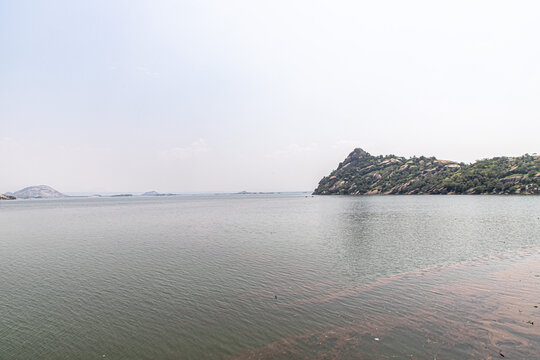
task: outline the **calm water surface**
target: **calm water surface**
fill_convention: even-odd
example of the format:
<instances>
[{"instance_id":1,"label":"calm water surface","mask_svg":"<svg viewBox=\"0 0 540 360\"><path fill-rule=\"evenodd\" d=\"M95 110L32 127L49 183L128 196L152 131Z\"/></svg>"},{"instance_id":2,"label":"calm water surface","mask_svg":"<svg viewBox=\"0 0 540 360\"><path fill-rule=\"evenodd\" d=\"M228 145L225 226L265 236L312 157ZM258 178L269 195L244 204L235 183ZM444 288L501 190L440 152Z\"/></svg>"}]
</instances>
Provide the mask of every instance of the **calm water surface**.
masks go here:
<instances>
[{"instance_id":1,"label":"calm water surface","mask_svg":"<svg viewBox=\"0 0 540 360\"><path fill-rule=\"evenodd\" d=\"M513 351L518 359L540 350L540 314L535 307L540 297L540 250L540 197L456 196L316 197L300 195L225 195L146 198L106 198L0 202L0 359L145 359L256 358L435 358L463 358L463 353L487 357ZM516 305L516 318L506 310L514 305L497 304L495 298ZM506 319L504 328L492 328L492 323Z\"/></svg>"}]
</instances>

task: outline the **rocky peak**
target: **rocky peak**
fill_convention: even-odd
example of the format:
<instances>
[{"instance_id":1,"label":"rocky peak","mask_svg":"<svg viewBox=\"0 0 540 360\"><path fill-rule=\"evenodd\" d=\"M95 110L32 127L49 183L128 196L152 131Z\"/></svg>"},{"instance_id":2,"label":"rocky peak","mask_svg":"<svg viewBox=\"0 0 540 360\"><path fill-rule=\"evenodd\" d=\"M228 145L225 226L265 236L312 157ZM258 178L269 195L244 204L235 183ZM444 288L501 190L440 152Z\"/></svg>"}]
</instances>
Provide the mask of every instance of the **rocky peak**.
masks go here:
<instances>
[{"instance_id":1,"label":"rocky peak","mask_svg":"<svg viewBox=\"0 0 540 360\"><path fill-rule=\"evenodd\" d=\"M354 163L364 159L370 157L370 154L360 148L356 148L349 154L342 164L344 165L350 163Z\"/></svg>"},{"instance_id":2,"label":"rocky peak","mask_svg":"<svg viewBox=\"0 0 540 360\"><path fill-rule=\"evenodd\" d=\"M355 148L348 156L348 158L361 158L369 156L370 154L360 148Z\"/></svg>"}]
</instances>

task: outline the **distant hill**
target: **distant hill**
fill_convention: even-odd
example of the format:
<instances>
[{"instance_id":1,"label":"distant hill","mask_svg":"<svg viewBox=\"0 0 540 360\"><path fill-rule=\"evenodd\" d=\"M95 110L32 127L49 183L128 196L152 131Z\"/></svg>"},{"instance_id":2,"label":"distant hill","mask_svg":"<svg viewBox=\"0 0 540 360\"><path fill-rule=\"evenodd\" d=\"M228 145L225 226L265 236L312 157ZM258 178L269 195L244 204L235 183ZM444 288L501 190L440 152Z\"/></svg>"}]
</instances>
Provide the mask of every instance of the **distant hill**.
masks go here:
<instances>
[{"instance_id":1,"label":"distant hill","mask_svg":"<svg viewBox=\"0 0 540 360\"><path fill-rule=\"evenodd\" d=\"M20 199L28 199L49 198L62 198L67 196L63 194L54 189L49 186L45 185L39 185L37 186L31 186L9 194L10 195Z\"/></svg>"},{"instance_id":2,"label":"distant hill","mask_svg":"<svg viewBox=\"0 0 540 360\"><path fill-rule=\"evenodd\" d=\"M313 194L323 195L332 194L352 195L373 194L540 194L540 156L527 154L519 157L499 157L481 160L471 164L467 164L446 160L439 160L434 157L418 157L408 158L392 155L380 156L373 156L358 147L328 176L324 177L319 183Z\"/></svg>"}]
</instances>

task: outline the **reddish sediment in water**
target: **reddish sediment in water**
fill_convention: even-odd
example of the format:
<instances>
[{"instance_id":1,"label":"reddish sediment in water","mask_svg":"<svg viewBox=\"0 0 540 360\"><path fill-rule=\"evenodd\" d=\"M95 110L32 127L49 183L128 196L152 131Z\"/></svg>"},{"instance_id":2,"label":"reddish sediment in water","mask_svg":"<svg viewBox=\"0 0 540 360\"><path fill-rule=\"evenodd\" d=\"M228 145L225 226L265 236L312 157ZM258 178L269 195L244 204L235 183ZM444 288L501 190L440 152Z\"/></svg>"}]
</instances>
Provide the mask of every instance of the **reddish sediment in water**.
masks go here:
<instances>
[{"instance_id":1,"label":"reddish sediment in water","mask_svg":"<svg viewBox=\"0 0 540 360\"><path fill-rule=\"evenodd\" d=\"M372 284L336 293L331 293L282 305L294 307L310 307L314 311L323 311L338 303L344 319L342 327L319 329L313 332L287 337L239 356L238 359L466 359L540 359L540 248L532 248L518 252L449 266L431 268L382 279Z\"/></svg>"}]
</instances>

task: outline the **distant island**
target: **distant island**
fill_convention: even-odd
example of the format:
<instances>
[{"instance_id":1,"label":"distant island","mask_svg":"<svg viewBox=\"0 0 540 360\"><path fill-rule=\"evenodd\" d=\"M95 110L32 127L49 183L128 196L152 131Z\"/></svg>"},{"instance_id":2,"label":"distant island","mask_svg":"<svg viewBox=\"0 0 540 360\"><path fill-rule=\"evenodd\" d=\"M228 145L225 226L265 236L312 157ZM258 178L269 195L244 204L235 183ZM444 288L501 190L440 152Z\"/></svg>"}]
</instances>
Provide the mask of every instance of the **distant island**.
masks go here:
<instances>
[{"instance_id":1,"label":"distant island","mask_svg":"<svg viewBox=\"0 0 540 360\"><path fill-rule=\"evenodd\" d=\"M61 193L49 186L45 185L38 185L24 188L13 193L7 193L2 196L10 199L39 199L62 198L67 196Z\"/></svg>"},{"instance_id":2,"label":"distant island","mask_svg":"<svg viewBox=\"0 0 540 360\"><path fill-rule=\"evenodd\" d=\"M239 195L255 195L272 194L281 194L281 192L250 192L243 190L245 191L241 191L234 194Z\"/></svg>"},{"instance_id":3,"label":"distant island","mask_svg":"<svg viewBox=\"0 0 540 360\"><path fill-rule=\"evenodd\" d=\"M342 195L389 194L540 194L540 156L527 154L519 157L498 157L480 160L471 164L459 163L447 160L439 160L434 157L416 157L408 158L393 155L373 156L358 147L333 171L321 180L313 193L317 195L327 195L331 194Z\"/></svg>"},{"instance_id":4,"label":"distant island","mask_svg":"<svg viewBox=\"0 0 540 360\"><path fill-rule=\"evenodd\" d=\"M150 191L143 193L140 195L136 195L129 193L123 193L108 195L95 194L91 195L78 195L72 196L66 195L58 191L47 185L38 185L36 186L30 186L12 193L8 192L4 194L0 194L0 200L30 199L42 199L65 198L71 197L84 198L118 197L149 196L161 197L164 196L173 196L178 195L171 193L160 193L156 191Z\"/></svg>"},{"instance_id":5,"label":"distant island","mask_svg":"<svg viewBox=\"0 0 540 360\"><path fill-rule=\"evenodd\" d=\"M160 193L156 191L152 190L153 191L149 191L142 194L139 196L173 196L177 194L169 193Z\"/></svg>"}]
</instances>

